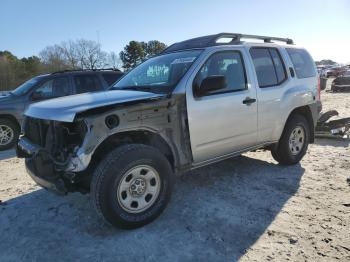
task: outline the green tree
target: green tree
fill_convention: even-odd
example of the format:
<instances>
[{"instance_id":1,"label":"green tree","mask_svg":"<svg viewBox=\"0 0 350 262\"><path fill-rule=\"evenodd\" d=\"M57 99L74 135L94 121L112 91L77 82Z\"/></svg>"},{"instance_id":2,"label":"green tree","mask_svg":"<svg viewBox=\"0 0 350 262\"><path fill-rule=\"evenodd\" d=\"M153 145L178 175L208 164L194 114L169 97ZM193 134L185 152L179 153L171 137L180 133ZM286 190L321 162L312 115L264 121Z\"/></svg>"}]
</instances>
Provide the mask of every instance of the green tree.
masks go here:
<instances>
[{"instance_id":1,"label":"green tree","mask_svg":"<svg viewBox=\"0 0 350 262\"><path fill-rule=\"evenodd\" d=\"M127 71L133 68L144 60L149 58L160 53L166 48L165 44L157 40L151 40L153 41L146 42L130 41L128 45L125 46L123 51L121 52L120 53L120 58L123 64L123 68Z\"/></svg>"},{"instance_id":2,"label":"green tree","mask_svg":"<svg viewBox=\"0 0 350 262\"><path fill-rule=\"evenodd\" d=\"M29 77L41 73L43 69L44 69L39 57L35 56L30 56L32 57L22 58L21 60L24 64L25 70L25 74Z\"/></svg>"},{"instance_id":3,"label":"green tree","mask_svg":"<svg viewBox=\"0 0 350 262\"><path fill-rule=\"evenodd\" d=\"M146 45L145 50L147 58L152 56L160 54L167 46L163 43L157 40L150 40Z\"/></svg>"},{"instance_id":4,"label":"green tree","mask_svg":"<svg viewBox=\"0 0 350 262\"><path fill-rule=\"evenodd\" d=\"M10 90L14 88L22 82L25 77L26 73L25 72L25 64L10 52L8 51L0 51L0 90Z\"/></svg>"},{"instance_id":5,"label":"green tree","mask_svg":"<svg viewBox=\"0 0 350 262\"><path fill-rule=\"evenodd\" d=\"M130 41L128 45L125 46L123 51L121 51L119 55L121 60L123 64L123 68L127 71L133 68L144 60L146 56L145 49L144 51L145 44L141 42L134 41Z\"/></svg>"}]
</instances>

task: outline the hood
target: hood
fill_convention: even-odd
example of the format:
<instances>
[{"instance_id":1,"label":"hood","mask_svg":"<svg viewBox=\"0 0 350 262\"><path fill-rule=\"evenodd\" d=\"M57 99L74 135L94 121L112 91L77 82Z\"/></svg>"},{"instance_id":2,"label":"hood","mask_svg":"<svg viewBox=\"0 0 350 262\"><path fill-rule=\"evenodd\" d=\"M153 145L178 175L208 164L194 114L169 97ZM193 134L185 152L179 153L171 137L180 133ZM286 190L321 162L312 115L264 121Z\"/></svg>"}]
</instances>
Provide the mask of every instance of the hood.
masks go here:
<instances>
[{"instance_id":1,"label":"hood","mask_svg":"<svg viewBox=\"0 0 350 262\"><path fill-rule=\"evenodd\" d=\"M1 95L0 93L0 101L4 101L8 100L9 96L10 95Z\"/></svg>"},{"instance_id":2,"label":"hood","mask_svg":"<svg viewBox=\"0 0 350 262\"><path fill-rule=\"evenodd\" d=\"M8 102L10 102L14 100L14 96L9 93L5 94L1 94L3 95L0 94L0 105L1 104Z\"/></svg>"},{"instance_id":3,"label":"hood","mask_svg":"<svg viewBox=\"0 0 350 262\"><path fill-rule=\"evenodd\" d=\"M5 97L3 96L8 96L10 93L10 91L0 91L0 98Z\"/></svg>"},{"instance_id":4,"label":"hood","mask_svg":"<svg viewBox=\"0 0 350 262\"><path fill-rule=\"evenodd\" d=\"M84 111L109 105L122 104L128 102L139 101L159 98L166 96L163 94L157 94L146 92L124 90L111 90L107 91L81 94L58 98L32 104L25 113L26 116L35 118L68 122L73 122L76 114Z\"/></svg>"}]
</instances>

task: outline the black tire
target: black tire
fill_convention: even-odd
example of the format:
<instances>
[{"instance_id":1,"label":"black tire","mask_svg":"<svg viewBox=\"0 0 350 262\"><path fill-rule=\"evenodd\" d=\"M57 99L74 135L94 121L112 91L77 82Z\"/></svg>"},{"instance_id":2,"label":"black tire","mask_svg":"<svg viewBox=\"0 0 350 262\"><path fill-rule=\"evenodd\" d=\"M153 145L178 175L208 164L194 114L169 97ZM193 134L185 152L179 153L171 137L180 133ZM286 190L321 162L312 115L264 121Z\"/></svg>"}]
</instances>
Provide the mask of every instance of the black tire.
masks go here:
<instances>
[{"instance_id":1,"label":"black tire","mask_svg":"<svg viewBox=\"0 0 350 262\"><path fill-rule=\"evenodd\" d=\"M276 145L272 147L271 152L273 157L279 164L284 165L293 165L297 163L302 159L305 154L307 150L310 139L310 128L308 123L304 116L300 115L292 115L288 121L286 125L282 135L279 141ZM289 146L289 139L293 131L296 127L301 127L304 132L304 142L302 147L297 154L293 154Z\"/></svg>"},{"instance_id":2,"label":"black tire","mask_svg":"<svg viewBox=\"0 0 350 262\"><path fill-rule=\"evenodd\" d=\"M5 119L1 118L0 121L0 126L4 126L12 130L13 133L13 137L11 141L3 144L2 144L0 140L0 151L2 151L10 149L17 143L20 131L17 124L14 122L8 119ZM0 131L1 133L1 129Z\"/></svg>"},{"instance_id":3,"label":"black tire","mask_svg":"<svg viewBox=\"0 0 350 262\"><path fill-rule=\"evenodd\" d=\"M143 226L151 222L159 216L165 208L170 199L173 185L173 174L172 169L166 157L157 149L149 146L138 144L130 144L121 146L109 153L99 165L93 175L91 183L91 197L92 203L98 215L108 223L119 228L127 229L131 229ZM117 196L118 188L124 175L128 170L140 165L147 165L152 167L158 172L160 179L160 187L158 196L150 207L139 213L127 212L120 204Z\"/></svg>"}]
</instances>

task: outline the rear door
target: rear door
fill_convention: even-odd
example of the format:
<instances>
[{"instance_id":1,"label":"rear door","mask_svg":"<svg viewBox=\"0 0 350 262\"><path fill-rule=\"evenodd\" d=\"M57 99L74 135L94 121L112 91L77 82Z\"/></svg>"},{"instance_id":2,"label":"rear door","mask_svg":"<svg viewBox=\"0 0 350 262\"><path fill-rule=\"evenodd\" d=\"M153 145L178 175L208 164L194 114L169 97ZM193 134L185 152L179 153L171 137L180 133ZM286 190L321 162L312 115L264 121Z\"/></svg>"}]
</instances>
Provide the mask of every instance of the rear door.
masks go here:
<instances>
[{"instance_id":1,"label":"rear door","mask_svg":"<svg viewBox=\"0 0 350 262\"><path fill-rule=\"evenodd\" d=\"M258 46L254 47L251 47L249 51L255 70L257 84L258 106L259 115L258 122L258 143L273 142L279 139L280 131L283 130L285 117L290 113L285 111L286 105L284 100L285 94L288 90L288 86L291 80L288 77L286 67L281 54L280 50L274 47L263 47Z\"/></svg>"},{"instance_id":2,"label":"rear door","mask_svg":"<svg viewBox=\"0 0 350 262\"><path fill-rule=\"evenodd\" d=\"M100 91L104 90L104 87L99 77L95 74L78 74L73 76L73 81L75 89L76 94L80 94L83 93Z\"/></svg>"},{"instance_id":3,"label":"rear door","mask_svg":"<svg viewBox=\"0 0 350 262\"><path fill-rule=\"evenodd\" d=\"M223 51L212 52L208 54L204 63L200 66L187 84L186 93L188 115L192 152L195 164L227 155L244 149L257 144L257 113L256 92L255 87L251 85L250 78L245 61L247 60L245 50L237 48ZM225 77L226 83L225 89L213 91L203 96L196 96L193 91L193 85L199 85L208 76L221 75Z\"/></svg>"}]
</instances>

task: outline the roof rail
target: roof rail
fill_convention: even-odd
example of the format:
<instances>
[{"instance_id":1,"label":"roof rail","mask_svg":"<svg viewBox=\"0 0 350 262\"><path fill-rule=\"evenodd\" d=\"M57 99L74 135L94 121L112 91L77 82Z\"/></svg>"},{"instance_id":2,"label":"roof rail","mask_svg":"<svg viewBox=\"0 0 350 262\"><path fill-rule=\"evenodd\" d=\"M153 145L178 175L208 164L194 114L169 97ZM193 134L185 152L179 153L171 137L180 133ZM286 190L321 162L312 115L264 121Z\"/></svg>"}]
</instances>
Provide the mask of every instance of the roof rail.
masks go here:
<instances>
[{"instance_id":1,"label":"roof rail","mask_svg":"<svg viewBox=\"0 0 350 262\"><path fill-rule=\"evenodd\" d=\"M80 72L97 71L112 71L121 72L121 70L114 68L104 68L102 69L69 69L58 71L51 73L52 74L64 73L71 72Z\"/></svg>"},{"instance_id":2,"label":"roof rail","mask_svg":"<svg viewBox=\"0 0 350 262\"><path fill-rule=\"evenodd\" d=\"M163 53L173 52L180 50L198 48L203 48L211 46L223 45L242 44L242 38L255 39L263 40L266 43L271 43L274 41L284 42L287 44L294 44L293 40L288 38L273 37L267 36L252 35L235 33L220 33L218 34L205 36L191 39L176 43L170 46L163 51ZM232 40L228 42L218 42L218 40L227 38Z\"/></svg>"}]
</instances>

